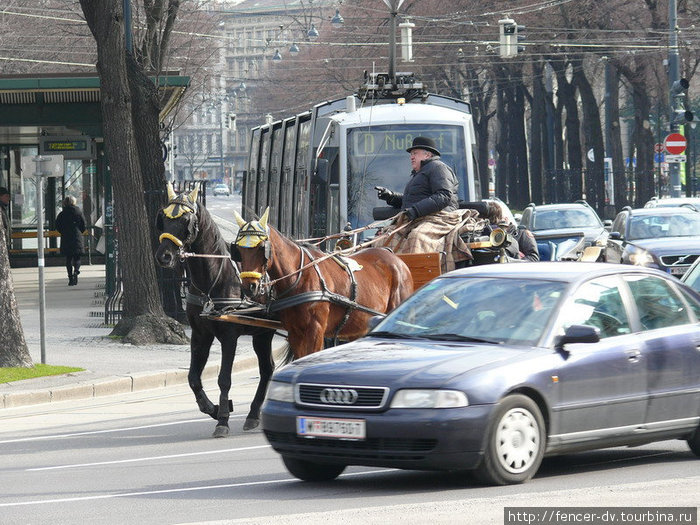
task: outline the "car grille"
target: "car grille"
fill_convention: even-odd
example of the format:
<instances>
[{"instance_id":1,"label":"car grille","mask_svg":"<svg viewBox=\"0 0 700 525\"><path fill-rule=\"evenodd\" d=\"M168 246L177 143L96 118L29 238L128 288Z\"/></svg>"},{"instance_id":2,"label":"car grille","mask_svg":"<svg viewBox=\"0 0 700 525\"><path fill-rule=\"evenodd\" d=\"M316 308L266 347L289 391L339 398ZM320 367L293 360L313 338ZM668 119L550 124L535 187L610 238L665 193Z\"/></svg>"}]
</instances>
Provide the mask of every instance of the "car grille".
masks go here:
<instances>
[{"instance_id":1,"label":"car grille","mask_svg":"<svg viewBox=\"0 0 700 525\"><path fill-rule=\"evenodd\" d=\"M422 454L432 451L437 445L437 440L433 439L374 438L363 440L346 440L300 437L293 433L275 432L265 430L265 435L269 442L276 448L283 449L287 446L294 446L294 452L304 452L296 449L296 446L305 448L312 454L363 457L367 458L380 457L386 459L394 457L398 459L420 459L424 456L414 454Z\"/></svg>"},{"instance_id":2,"label":"car grille","mask_svg":"<svg viewBox=\"0 0 700 525\"><path fill-rule=\"evenodd\" d=\"M297 403L308 406L331 407L348 409L359 408L380 408L384 405L389 389L385 387L374 387L339 385L303 384L297 384Z\"/></svg>"},{"instance_id":3,"label":"car grille","mask_svg":"<svg viewBox=\"0 0 700 525\"><path fill-rule=\"evenodd\" d=\"M677 255L670 255L662 256L661 259L662 264L667 267L675 266L678 267L689 267L697 259L699 255L695 254L681 254Z\"/></svg>"}]
</instances>

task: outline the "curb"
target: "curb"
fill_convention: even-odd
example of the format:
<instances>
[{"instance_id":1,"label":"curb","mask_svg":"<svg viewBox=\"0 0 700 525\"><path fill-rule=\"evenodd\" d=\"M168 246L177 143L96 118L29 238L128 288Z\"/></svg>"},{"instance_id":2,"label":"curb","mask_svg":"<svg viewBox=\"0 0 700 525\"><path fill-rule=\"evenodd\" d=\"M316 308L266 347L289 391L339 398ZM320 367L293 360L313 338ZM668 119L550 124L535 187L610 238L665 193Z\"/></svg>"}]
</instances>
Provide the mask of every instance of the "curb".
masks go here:
<instances>
[{"instance_id":1,"label":"curb","mask_svg":"<svg viewBox=\"0 0 700 525\"><path fill-rule=\"evenodd\" d=\"M0 394L0 409L11 408L71 400L86 399L135 392L184 384L188 384L188 368L180 368L179 369L137 373L100 378L93 381L77 382L73 385L66 385L30 390L22 390ZM257 357L253 355L234 361L233 372L238 372L256 367L258 362ZM203 380L215 378L219 375L220 364L205 366L202 375ZM281 357L283 347L273 351L273 356L277 358Z\"/></svg>"}]
</instances>

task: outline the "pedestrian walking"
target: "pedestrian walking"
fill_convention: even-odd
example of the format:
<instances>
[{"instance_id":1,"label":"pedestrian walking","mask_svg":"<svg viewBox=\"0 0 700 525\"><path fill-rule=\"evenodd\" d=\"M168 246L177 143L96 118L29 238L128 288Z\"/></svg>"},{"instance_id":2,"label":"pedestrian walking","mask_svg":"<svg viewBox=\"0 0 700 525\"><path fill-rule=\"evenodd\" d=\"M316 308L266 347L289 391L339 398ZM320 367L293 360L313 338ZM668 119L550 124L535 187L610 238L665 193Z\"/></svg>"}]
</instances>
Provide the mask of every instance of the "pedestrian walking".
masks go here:
<instances>
[{"instance_id":1,"label":"pedestrian walking","mask_svg":"<svg viewBox=\"0 0 700 525\"><path fill-rule=\"evenodd\" d=\"M56 219L56 227L61 235L61 244L60 248L61 254L66 257L66 265L69 281L68 285L71 286L77 285L80 272L81 260L81 256L84 252L84 247L83 234L86 230L85 220L82 211L76 205L76 199L71 196L67 196L63 201L63 208Z\"/></svg>"}]
</instances>

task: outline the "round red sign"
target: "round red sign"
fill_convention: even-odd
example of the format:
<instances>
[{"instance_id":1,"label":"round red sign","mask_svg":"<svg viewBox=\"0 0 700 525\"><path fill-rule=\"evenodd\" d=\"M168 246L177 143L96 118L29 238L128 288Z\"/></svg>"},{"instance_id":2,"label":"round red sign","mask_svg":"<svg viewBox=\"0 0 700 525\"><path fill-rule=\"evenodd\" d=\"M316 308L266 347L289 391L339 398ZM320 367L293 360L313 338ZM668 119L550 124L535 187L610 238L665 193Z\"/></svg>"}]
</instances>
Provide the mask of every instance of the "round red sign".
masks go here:
<instances>
[{"instance_id":1,"label":"round red sign","mask_svg":"<svg viewBox=\"0 0 700 525\"><path fill-rule=\"evenodd\" d=\"M682 154L686 150L687 142L685 137L679 133L672 133L667 135L664 141L664 146L666 150L669 154L676 155Z\"/></svg>"}]
</instances>

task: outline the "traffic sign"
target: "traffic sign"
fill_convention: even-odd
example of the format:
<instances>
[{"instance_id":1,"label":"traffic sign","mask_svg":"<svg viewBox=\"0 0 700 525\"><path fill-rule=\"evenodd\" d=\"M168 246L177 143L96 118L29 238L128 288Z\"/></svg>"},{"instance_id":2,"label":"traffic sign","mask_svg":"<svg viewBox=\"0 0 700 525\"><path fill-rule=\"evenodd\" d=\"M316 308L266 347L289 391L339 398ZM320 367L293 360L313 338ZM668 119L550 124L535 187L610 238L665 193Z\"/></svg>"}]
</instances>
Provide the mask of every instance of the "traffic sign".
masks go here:
<instances>
[{"instance_id":1,"label":"traffic sign","mask_svg":"<svg viewBox=\"0 0 700 525\"><path fill-rule=\"evenodd\" d=\"M682 154L678 155L666 155L665 157L665 161L669 163L675 163L686 162L687 160L686 155Z\"/></svg>"},{"instance_id":2,"label":"traffic sign","mask_svg":"<svg viewBox=\"0 0 700 525\"><path fill-rule=\"evenodd\" d=\"M664 145L661 143L657 143L654 145L654 149L655 153L663 153L664 151Z\"/></svg>"},{"instance_id":3,"label":"traffic sign","mask_svg":"<svg viewBox=\"0 0 700 525\"><path fill-rule=\"evenodd\" d=\"M667 135L664 141L664 145L667 152L673 155L677 155L682 154L685 150L687 145L686 138L679 133L672 133Z\"/></svg>"}]
</instances>

